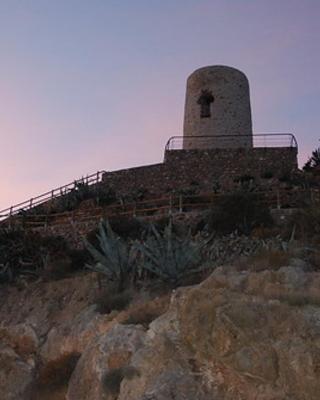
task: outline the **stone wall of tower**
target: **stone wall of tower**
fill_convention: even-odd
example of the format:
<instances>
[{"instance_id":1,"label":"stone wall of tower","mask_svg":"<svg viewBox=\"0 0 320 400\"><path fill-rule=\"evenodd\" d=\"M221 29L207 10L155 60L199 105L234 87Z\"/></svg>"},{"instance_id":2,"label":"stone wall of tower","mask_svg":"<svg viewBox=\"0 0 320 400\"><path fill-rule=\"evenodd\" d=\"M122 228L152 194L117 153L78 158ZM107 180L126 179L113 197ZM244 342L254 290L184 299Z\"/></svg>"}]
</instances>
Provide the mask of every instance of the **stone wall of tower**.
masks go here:
<instances>
[{"instance_id":1,"label":"stone wall of tower","mask_svg":"<svg viewBox=\"0 0 320 400\"><path fill-rule=\"evenodd\" d=\"M185 105L184 128L184 149L229 148L247 147L252 147L252 126L249 87L248 81L245 75L239 70L225 66L208 66L195 71L188 77ZM205 138L201 138L201 136L209 136ZM228 135L224 137L219 137L222 135ZM244 137L240 135L248 135Z\"/></svg>"}]
</instances>

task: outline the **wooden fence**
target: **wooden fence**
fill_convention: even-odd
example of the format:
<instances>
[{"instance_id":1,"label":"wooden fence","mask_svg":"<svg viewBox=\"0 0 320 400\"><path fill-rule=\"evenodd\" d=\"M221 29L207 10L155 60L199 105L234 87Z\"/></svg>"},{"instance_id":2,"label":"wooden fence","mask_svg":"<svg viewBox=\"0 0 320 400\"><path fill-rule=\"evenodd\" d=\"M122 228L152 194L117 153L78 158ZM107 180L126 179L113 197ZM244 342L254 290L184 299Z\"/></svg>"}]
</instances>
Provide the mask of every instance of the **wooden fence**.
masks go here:
<instances>
[{"instance_id":1,"label":"wooden fence","mask_svg":"<svg viewBox=\"0 0 320 400\"><path fill-rule=\"evenodd\" d=\"M33 215L23 214L17 214L10 217L0 223L1 227L30 229L37 228L45 228L49 226L54 226L68 224L75 222L87 222L98 221L103 218L108 218L117 216L144 217L159 215L169 215L173 213L179 213L200 210L210 209L221 196L225 196L225 194L209 193L203 193L196 195L173 195L150 199L133 203L111 205L104 207L92 207L85 209L79 209L69 212ZM320 191L315 189L311 190L284 190L253 192L258 202L271 208L300 208L312 203L320 204Z\"/></svg>"}]
</instances>

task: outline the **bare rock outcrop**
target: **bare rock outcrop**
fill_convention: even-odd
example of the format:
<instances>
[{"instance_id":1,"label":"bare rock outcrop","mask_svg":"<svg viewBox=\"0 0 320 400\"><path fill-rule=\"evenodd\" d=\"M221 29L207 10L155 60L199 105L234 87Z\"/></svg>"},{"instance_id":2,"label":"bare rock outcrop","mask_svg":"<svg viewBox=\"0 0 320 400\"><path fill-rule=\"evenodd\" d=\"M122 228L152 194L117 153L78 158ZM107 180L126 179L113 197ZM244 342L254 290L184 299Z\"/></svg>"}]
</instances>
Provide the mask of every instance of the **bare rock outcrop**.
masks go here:
<instances>
[{"instance_id":1,"label":"bare rock outcrop","mask_svg":"<svg viewBox=\"0 0 320 400\"><path fill-rule=\"evenodd\" d=\"M151 324L146 345L131 357L131 365L139 372L139 376L122 382L119 400L174 399L222 399L226 400L241 399L282 400L286 399L309 400L317 400L320 392L320 325L319 321L320 311L320 273L305 273L288 267L277 271L268 271L261 273L240 273L231 268L219 269L201 284L193 287L178 289L173 296L169 311ZM301 286L298 291L299 281Z\"/></svg>"},{"instance_id":2,"label":"bare rock outcrop","mask_svg":"<svg viewBox=\"0 0 320 400\"><path fill-rule=\"evenodd\" d=\"M31 387L34 380L35 370L35 364L33 359L23 360L11 347L0 344L0 398L3 400L22 400L29 399Z\"/></svg>"},{"instance_id":3,"label":"bare rock outcrop","mask_svg":"<svg viewBox=\"0 0 320 400\"><path fill-rule=\"evenodd\" d=\"M50 283L39 283L24 290L9 289L0 309L0 399L8 400L132 400L318 400L320 391L320 272L313 272L296 264L277 270L249 271L226 266L218 268L201 284L177 289L172 292L169 309L165 300L146 300L145 304L132 306L129 310L100 315L92 304L94 279L86 276ZM152 323L148 312L157 317Z\"/></svg>"},{"instance_id":4,"label":"bare rock outcrop","mask_svg":"<svg viewBox=\"0 0 320 400\"><path fill-rule=\"evenodd\" d=\"M127 326L119 324L115 326L107 333L100 336L88 345L81 357L70 380L68 392L66 398L70 400L116 399L121 381L126 373L126 368L128 368L132 354L136 353L138 349L142 347L144 343L146 334L144 329L140 326ZM131 376L135 376L135 371L133 368L127 371Z\"/></svg>"}]
</instances>

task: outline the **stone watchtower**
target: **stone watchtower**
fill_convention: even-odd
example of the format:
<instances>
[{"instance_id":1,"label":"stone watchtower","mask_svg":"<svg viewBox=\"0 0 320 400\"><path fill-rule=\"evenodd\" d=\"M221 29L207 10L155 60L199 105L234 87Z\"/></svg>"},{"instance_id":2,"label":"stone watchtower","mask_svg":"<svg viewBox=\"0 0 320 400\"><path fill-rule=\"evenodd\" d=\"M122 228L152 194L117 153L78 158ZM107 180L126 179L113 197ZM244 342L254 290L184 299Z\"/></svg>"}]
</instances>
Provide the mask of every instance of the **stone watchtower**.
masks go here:
<instances>
[{"instance_id":1,"label":"stone watchtower","mask_svg":"<svg viewBox=\"0 0 320 400\"><path fill-rule=\"evenodd\" d=\"M198 69L191 74L187 81L187 86L185 106L183 149L225 148L252 147L252 128L249 86L248 80L242 72L234 68L223 66L209 66Z\"/></svg>"}]
</instances>

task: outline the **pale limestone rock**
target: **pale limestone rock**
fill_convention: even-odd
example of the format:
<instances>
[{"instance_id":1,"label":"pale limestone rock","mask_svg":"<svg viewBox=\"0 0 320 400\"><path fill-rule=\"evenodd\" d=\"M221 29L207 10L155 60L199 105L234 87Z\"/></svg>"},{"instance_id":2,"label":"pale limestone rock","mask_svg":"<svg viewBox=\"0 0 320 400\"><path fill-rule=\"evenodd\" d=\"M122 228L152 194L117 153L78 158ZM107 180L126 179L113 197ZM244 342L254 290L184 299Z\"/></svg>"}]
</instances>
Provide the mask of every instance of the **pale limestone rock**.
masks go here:
<instances>
[{"instance_id":1,"label":"pale limestone rock","mask_svg":"<svg viewBox=\"0 0 320 400\"><path fill-rule=\"evenodd\" d=\"M96 400L109 399L113 398L104 385L104 380L106 375L109 371L125 367L129 365L131 356L144 344L146 336L145 330L141 327L131 325L127 326L119 324L115 326L108 332L102 335L92 342L91 342L83 353L74 371L70 380L67 396L67 400Z\"/></svg>"},{"instance_id":2,"label":"pale limestone rock","mask_svg":"<svg viewBox=\"0 0 320 400\"><path fill-rule=\"evenodd\" d=\"M108 317L101 315L95 311L95 306L93 305L85 309L73 318L53 327L49 332L46 341L41 349L40 354L43 362L49 362L60 358L66 355L71 354L82 353L88 343L100 333L102 333L108 329Z\"/></svg>"},{"instance_id":3,"label":"pale limestone rock","mask_svg":"<svg viewBox=\"0 0 320 400\"><path fill-rule=\"evenodd\" d=\"M36 333L31 325L25 323L21 323L21 324L5 326L0 327L0 342L9 346L20 356L23 358L27 358L31 354L35 353L37 351L39 344L39 340Z\"/></svg>"},{"instance_id":4,"label":"pale limestone rock","mask_svg":"<svg viewBox=\"0 0 320 400\"><path fill-rule=\"evenodd\" d=\"M0 345L0 400L29 400L31 386L34 380L34 373L35 375L34 365L31 361L27 362L23 361L15 351L9 347L4 345Z\"/></svg>"}]
</instances>

